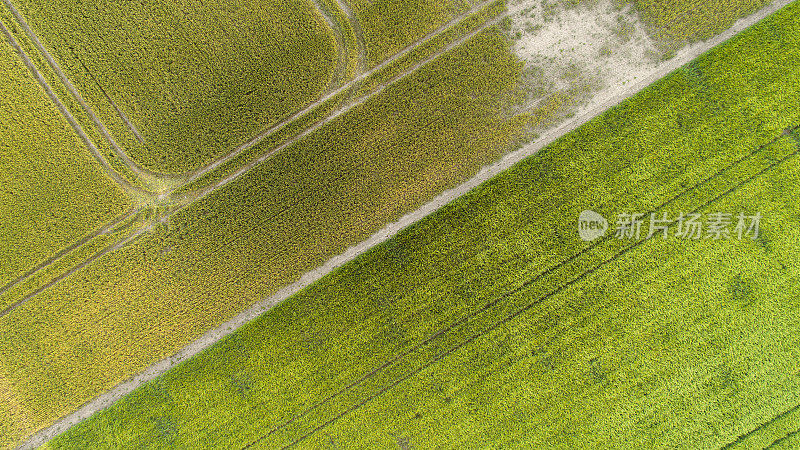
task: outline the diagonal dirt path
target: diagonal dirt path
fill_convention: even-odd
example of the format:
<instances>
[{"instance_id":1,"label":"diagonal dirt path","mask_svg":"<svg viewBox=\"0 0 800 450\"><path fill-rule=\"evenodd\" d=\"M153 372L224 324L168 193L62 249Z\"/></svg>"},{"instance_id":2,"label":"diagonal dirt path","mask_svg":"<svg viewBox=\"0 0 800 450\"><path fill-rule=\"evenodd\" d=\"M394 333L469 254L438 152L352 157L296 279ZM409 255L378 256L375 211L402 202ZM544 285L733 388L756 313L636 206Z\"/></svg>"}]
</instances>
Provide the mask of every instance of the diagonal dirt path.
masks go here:
<instances>
[{"instance_id":1,"label":"diagonal dirt path","mask_svg":"<svg viewBox=\"0 0 800 450\"><path fill-rule=\"evenodd\" d=\"M524 159L617 104L634 95L654 82L711 49L730 39L757 22L792 2L794 0L779 0L749 16L739 20L728 30L707 41L695 44L683 49L677 56L665 62L647 77L627 87L593 108L545 133L536 141L507 155L496 162L481 169L474 177L459 185L442 193L415 211L409 213L375 233L367 239L332 258L316 269L305 274L296 282L287 286L195 340L172 356L164 359L149 367L85 404L75 412L56 421L53 425L38 432L18 448L24 449L35 448L97 412L109 407L122 397L143 384L157 377L183 361L197 354L294 294L365 252L389 239L403 229L415 223Z\"/></svg>"},{"instance_id":2,"label":"diagonal dirt path","mask_svg":"<svg viewBox=\"0 0 800 450\"><path fill-rule=\"evenodd\" d=\"M326 102L354 87L359 83L404 57L413 51L437 37L442 33L458 25L475 13L480 11L492 2L488 0L479 4L451 19L426 36L411 44L385 60L365 71L346 83L315 101L304 108L253 137L226 155L221 157L204 167L188 173L184 186L198 179L257 144L313 111Z\"/></svg>"}]
</instances>

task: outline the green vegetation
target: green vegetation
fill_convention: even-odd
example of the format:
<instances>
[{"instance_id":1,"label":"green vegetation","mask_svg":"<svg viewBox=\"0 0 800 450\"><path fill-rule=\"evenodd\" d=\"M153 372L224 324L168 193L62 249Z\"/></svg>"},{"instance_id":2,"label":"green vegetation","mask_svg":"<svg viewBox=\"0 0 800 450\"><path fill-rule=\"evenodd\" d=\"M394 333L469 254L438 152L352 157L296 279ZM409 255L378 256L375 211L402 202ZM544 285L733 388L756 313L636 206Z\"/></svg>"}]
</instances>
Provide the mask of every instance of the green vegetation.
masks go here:
<instances>
[{"instance_id":1,"label":"green vegetation","mask_svg":"<svg viewBox=\"0 0 800 450\"><path fill-rule=\"evenodd\" d=\"M0 111L0 250L0 288L57 252L121 213L129 204L119 189L105 175L39 86L4 38L0 46L0 70L4 81L0 86L0 97L4 99ZM0 300L0 311L6 306L4 301Z\"/></svg>"},{"instance_id":2,"label":"green vegetation","mask_svg":"<svg viewBox=\"0 0 800 450\"><path fill-rule=\"evenodd\" d=\"M521 96L517 85L522 65L511 52L503 30L493 27L315 132L241 178L173 216L169 222L122 250L109 254L25 303L0 321L0 371L20 409L26 411L27 429L8 438L14 441L61 416L150 363L175 351L197 336L381 228L385 224L468 177L507 150L523 134L526 117L511 118L505 111Z\"/></svg>"},{"instance_id":3,"label":"green vegetation","mask_svg":"<svg viewBox=\"0 0 800 450\"><path fill-rule=\"evenodd\" d=\"M331 81L337 53L332 32L311 2L305 0L245 2L241 1L129 2L121 3L104 1L87 4L64 0L44 4L29 0L19 0L19 7L31 25L114 135L138 162L156 171L180 172L194 168L228 151L269 124L279 120L320 95ZM144 143L139 142L121 120L110 99L127 115L143 137Z\"/></svg>"},{"instance_id":4,"label":"green vegetation","mask_svg":"<svg viewBox=\"0 0 800 450\"><path fill-rule=\"evenodd\" d=\"M317 283L207 350L51 442L53 448L142 446L275 447L301 442L304 447L474 446L547 447L715 447L763 442L790 447L798 438L795 412L800 401L800 301L794 288L800 278L800 209L792 195L800 186L798 79L800 4L794 4L676 72ZM587 208L611 218L620 213L738 212L763 214L759 240L618 240L610 236L590 244L576 239L576 218ZM239 264L262 248L256 239L238 245ZM296 241L306 243L323 235L312 232ZM245 266L263 271L262 263Z\"/></svg>"},{"instance_id":5,"label":"green vegetation","mask_svg":"<svg viewBox=\"0 0 800 450\"><path fill-rule=\"evenodd\" d=\"M715 1L693 0L631 0L639 11L643 20L656 40L668 49L677 49L686 43L710 38L729 28L738 19L756 11L770 3L770 0L719 0Z\"/></svg>"}]
</instances>

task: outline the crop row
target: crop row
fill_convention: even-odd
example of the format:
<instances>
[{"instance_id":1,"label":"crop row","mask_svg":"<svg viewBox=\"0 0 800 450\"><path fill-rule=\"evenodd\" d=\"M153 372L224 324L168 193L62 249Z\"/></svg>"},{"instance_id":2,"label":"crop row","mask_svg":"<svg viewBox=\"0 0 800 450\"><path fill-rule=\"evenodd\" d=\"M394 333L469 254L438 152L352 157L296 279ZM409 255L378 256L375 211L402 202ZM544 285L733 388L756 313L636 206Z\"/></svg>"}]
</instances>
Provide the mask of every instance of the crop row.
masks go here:
<instances>
[{"instance_id":1,"label":"crop row","mask_svg":"<svg viewBox=\"0 0 800 450\"><path fill-rule=\"evenodd\" d=\"M545 302L523 318L500 327L370 403L337 421L316 439L333 438L339 446L386 446L388 437L408 437L419 446L489 444L508 438L539 439L515 444L554 444L553 436L569 439L592 438L597 445L631 439L645 446L648 439L719 444L752 424L739 410L774 412L796 400L796 381L782 369L796 356L797 306L786 283L799 275L792 243L800 233L789 193L799 184L797 158L768 173L762 170L797 147L793 140L783 137L769 147L760 147L800 120L796 107L800 95L794 83L798 50L792 37L799 11L796 7L770 19L696 61L694 67L705 79L706 90L684 68L571 134L270 311L203 353L53 442L66 446L92 441L118 444L241 446L256 439L453 322L586 248L576 237L575 218L583 209L594 209L612 218L615 213L647 210L718 173L703 192L688 192L672 207L690 210L739 185L739 189L707 210L759 209L772 216L761 241L654 242ZM286 427L286 444L386 387L395 378L389 376L348 395ZM608 246L584 257L545 284L528 284L529 291L516 291L506 305L523 305L612 255L621 243L607 240ZM250 209L264 208L264 214L241 215L239 207L229 213L207 208L208 222L250 221L274 211L266 200L286 189L286 185L253 200ZM708 442L692 418L707 411L727 418ZM246 263L242 256L261 248L254 238L243 244L230 242L234 266ZM765 51L780 57L754 65L746 54ZM751 358L764 377L747 377L748 362L736 352ZM785 38L776 40L763 31L770 25L783 28ZM465 329L477 332L492 322L468 322ZM456 345L471 334L464 332L441 342ZM171 423L173 432L153 433L160 423ZM322 228L297 240L322 239ZM252 258L251 272L261 271L265 262ZM267 269L257 275L268 282L277 272ZM515 310L509 306L491 317L506 317ZM745 185L739 182L761 172L765 175ZM444 345L431 349L430 357L448 349ZM735 341L739 329L752 338ZM112 423L127 431L111 435ZM264 234L278 225L256 227ZM627 427L621 419L642 419ZM677 401L676 390L691 402ZM611 415L592 406L610 407ZM769 290L771 276L779 289ZM720 367L718 355L730 364ZM728 411L725 398L736 404Z\"/></svg>"}]
</instances>

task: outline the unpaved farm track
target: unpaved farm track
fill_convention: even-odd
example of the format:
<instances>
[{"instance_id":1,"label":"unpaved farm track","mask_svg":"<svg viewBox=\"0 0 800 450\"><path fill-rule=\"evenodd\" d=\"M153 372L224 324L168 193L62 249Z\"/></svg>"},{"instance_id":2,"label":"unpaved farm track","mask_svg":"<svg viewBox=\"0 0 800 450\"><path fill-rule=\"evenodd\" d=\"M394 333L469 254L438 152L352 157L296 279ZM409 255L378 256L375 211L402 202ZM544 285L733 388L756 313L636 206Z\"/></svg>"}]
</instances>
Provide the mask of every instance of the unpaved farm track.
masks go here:
<instances>
[{"instance_id":1,"label":"unpaved farm track","mask_svg":"<svg viewBox=\"0 0 800 450\"><path fill-rule=\"evenodd\" d=\"M12 34L1 21L0 24L0 30L10 44L37 81L41 86L62 115L72 127L84 143L101 166L104 172L117 184L129 194L133 194L133 197L144 195L144 191L132 184L113 169L85 132L81 126L55 93Z\"/></svg>"},{"instance_id":2,"label":"unpaved farm track","mask_svg":"<svg viewBox=\"0 0 800 450\"><path fill-rule=\"evenodd\" d=\"M28 37L34 44L56 74L63 84L79 103L88 115L95 126L101 133L104 138L111 146L116 154L130 170L144 179L150 179L164 180L175 179L170 175L153 172L142 167L130 158L124 150L118 144L78 91L64 73L59 65L50 54L30 27L23 17L10 0L3 0L9 10L13 15ZM125 122L130 129L135 129L130 122ZM125 115L121 119L126 120Z\"/></svg>"},{"instance_id":3,"label":"unpaved farm track","mask_svg":"<svg viewBox=\"0 0 800 450\"><path fill-rule=\"evenodd\" d=\"M58 251L58 252L0 288L0 295L24 281L35 274L39 271L47 267L97 237L106 234L115 228L123 222L131 218L142 209L132 209L107 224L84 236L72 244ZM0 313L1 317L5 313Z\"/></svg>"},{"instance_id":4,"label":"unpaved farm track","mask_svg":"<svg viewBox=\"0 0 800 450\"><path fill-rule=\"evenodd\" d=\"M111 252L118 250L134 241L147 232L152 231L153 224L138 228L134 231L118 241L107 246L94 254L79 264L64 272L18 301L9 306L0 312L0 318L12 312L39 294L60 282L64 279L76 273L100 258Z\"/></svg>"},{"instance_id":5,"label":"unpaved farm track","mask_svg":"<svg viewBox=\"0 0 800 450\"><path fill-rule=\"evenodd\" d=\"M318 0L311 0L314 7L330 29L333 36L336 42L337 54L337 60L327 90L331 91L345 82L347 77L348 55L350 50L347 46L344 37L344 31L338 25L335 19L324 5Z\"/></svg>"},{"instance_id":6,"label":"unpaved farm track","mask_svg":"<svg viewBox=\"0 0 800 450\"><path fill-rule=\"evenodd\" d=\"M619 92L615 96L540 136L538 140L481 169L474 177L450 190L445 191L426 204L385 227L357 245L351 247L341 254L332 258L316 269L305 274L296 282L283 288L269 297L261 301L214 329L209 331L170 357L162 360L140 372L126 381L86 403L74 413L60 419L49 427L39 431L18 448L34 448L99 411L107 408L123 396L212 345L271 308L354 258L389 239L403 229L415 223L549 144L615 105L632 96L659 79L707 51L731 38L755 23L790 3L794 0L778 0L772 4L745 18L739 20L729 29L708 41L692 45L680 51L676 57L664 63L649 76Z\"/></svg>"},{"instance_id":7,"label":"unpaved farm track","mask_svg":"<svg viewBox=\"0 0 800 450\"><path fill-rule=\"evenodd\" d=\"M492 2L489 0L478 5L465 12L454 17L429 34L399 51L368 70L363 72L338 88L330 92L277 124L273 125L236 148L231 152L219 158L206 166L189 173L183 185L187 185L203 176L257 144L308 114L326 102L354 87L364 80L387 67L438 36L442 33L458 25L472 15L480 11Z\"/></svg>"},{"instance_id":8,"label":"unpaved farm track","mask_svg":"<svg viewBox=\"0 0 800 450\"><path fill-rule=\"evenodd\" d=\"M362 73L367 67L369 63L367 59L366 49L366 45L363 38L363 32L360 26L360 23L358 19L355 15L347 0L335 0L337 5L347 18L350 23L356 38L358 55L358 64L356 68L356 73Z\"/></svg>"}]
</instances>

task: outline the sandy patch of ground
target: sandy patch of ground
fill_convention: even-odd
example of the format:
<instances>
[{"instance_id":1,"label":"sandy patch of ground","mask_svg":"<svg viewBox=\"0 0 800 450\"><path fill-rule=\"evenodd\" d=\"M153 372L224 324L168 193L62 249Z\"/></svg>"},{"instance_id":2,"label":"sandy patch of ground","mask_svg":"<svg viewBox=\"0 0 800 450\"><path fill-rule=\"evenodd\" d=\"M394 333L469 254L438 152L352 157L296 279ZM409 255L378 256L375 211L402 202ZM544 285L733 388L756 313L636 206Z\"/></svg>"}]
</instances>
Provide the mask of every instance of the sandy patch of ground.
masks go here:
<instances>
[{"instance_id":1,"label":"sandy patch of ground","mask_svg":"<svg viewBox=\"0 0 800 450\"><path fill-rule=\"evenodd\" d=\"M631 84L647 77L658 70L664 59L663 54L648 35L636 12L631 5L609 0L581 1L577 6L565 1L557 2L545 0L511 0L512 20L511 35L516 53L527 63L525 80L529 90L529 98L523 110L536 109L555 94L560 93L570 101L560 103L559 119L569 118L604 102Z\"/></svg>"}]
</instances>

